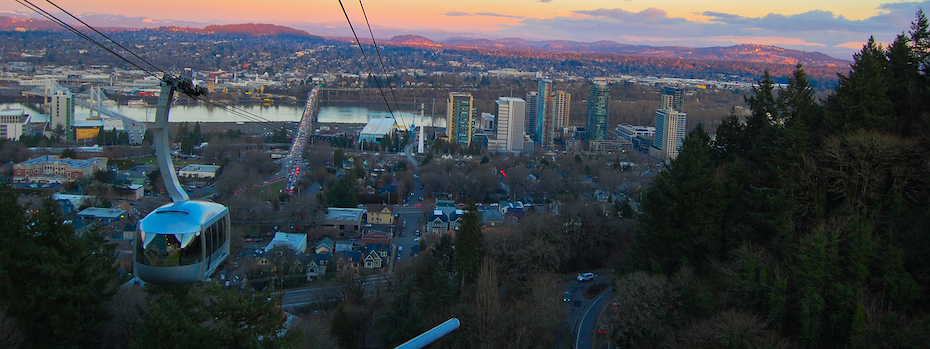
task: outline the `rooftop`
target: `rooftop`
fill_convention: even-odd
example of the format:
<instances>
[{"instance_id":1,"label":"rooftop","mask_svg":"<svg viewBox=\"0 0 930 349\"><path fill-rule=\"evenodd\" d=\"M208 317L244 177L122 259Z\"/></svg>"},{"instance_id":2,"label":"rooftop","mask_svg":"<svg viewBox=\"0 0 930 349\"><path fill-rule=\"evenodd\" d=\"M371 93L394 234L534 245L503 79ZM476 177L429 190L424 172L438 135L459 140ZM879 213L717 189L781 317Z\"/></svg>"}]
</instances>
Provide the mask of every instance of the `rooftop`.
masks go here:
<instances>
[{"instance_id":1,"label":"rooftop","mask_svg":"<svg viewBox=\"0 0 930 349\"><path fill-rule=\"evenodd\" d=\"M78 215L80 217L84 217L106 219L118 219L125 215L127 211L120 209L90 207L79 212Z\"/></svg>"},{"instance_id":2,"label":"rooftop","mask_svg":"<svg viewBox=\"0 0 930 349\"><path fill-rule=\"evenodd\" d=\"M92 165L96 162L101 161L107 161L107 158L94 158L82 160L76 160L67 158L63 159L56 155L47 155L27 160L19 165L29 166L41 164L46 163L55 163L65 165L72 167L83 167Z\"/></svg>"},{"instance_id":3,"label":"rooftop","mask_svg":"<svg viewBox=\"0 0 930 349\"><path fill-rule=\"evenodd\" d=\"M184 167L179 171L198 172L215 172L219 170L220 166L208 165L204 165L192 164Z\"/></svg>"},{"instance_id":4,"label":"rooftop","mask_svg":"<svg viewBox=\"0 0 930 349\"><path fill-rule=\"evenodd\" d=\"M358 221L362 219L362 215L366 213L366 209L350 208L328 208L328 212L325 220L346 221Z\"/></svg>"}]
</instances>

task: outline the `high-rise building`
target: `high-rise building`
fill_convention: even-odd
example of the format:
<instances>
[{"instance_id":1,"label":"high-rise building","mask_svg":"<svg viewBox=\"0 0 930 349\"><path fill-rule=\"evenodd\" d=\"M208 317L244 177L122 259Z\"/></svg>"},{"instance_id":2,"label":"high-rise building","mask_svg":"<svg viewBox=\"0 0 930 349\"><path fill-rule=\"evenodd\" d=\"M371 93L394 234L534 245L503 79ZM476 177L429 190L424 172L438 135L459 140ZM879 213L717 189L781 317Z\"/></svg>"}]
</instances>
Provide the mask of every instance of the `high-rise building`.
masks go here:
<instances>
[{"instance_id":1,"label":"high-rise building","mask_svg":"<svg viewBox=\"0 0 930 349\"><path fill-rule=\"evenodd\" d=\"M473 127L474 123L473 116L473 96L469 93L455 92L451 92L448 102L447 113L447 135L450 141L458 143L460 146L465 147L470 145L474 131Z\"/></svg>"},{"instance_id":2,"label":"high-rise building","mask_svg":"<svg viewBox=\"0 0 930 349\"><path fill-rule=\"evenodd\" d=\"M551 92L552 80L544 79L539 81L536 122L535 141L541 145L546 146L551 144L551 137L547 143L546 136L552 133L545 131L552 128L553 126L551 122L551 110L552 96Z\"/></svg>"},{"instance_id":3,"label":"high-rise building","mask_svg":"<svg viewBox=\"0 0 930 349\"><path fill-rule=\"evenodd\" d=\"M586 139L602 140L606 139L607 133L607 124L609 101L609 86L604 82L595 82L591 88L588 99L588 109L586 133Z\"/></svg>"},{"instance_id":4,"label":"high-rise building","mask_svg":"<svg viewBox=\"0 0 930 349\"><path fill-rule=\"evenodd\" d=\"M524 121L526 110L526 102L520 98L501 97L496 101L497 109L496 140L488 145L495 148L491 150L504 151L521 151L523 148Z\"/></svg>"},{"instance_id":5,"label":"high-rise building","mask_svg":"<svg viewBox=\"0 0 930 349\"><path fill-rule=\"evenodd\" d=\"M526 134L531 136L535 139L536 130L537 126L538 110L538 106L539 96L538 91L531 91L527 93L525 101L526 105L525 111L526 109L524 129Z\"/></svg>"},{"instance_id":6,"label":"high-rise building","mask_svg":"<svg viewBox=\"0 0 930 349\"><path fill-rule=\"evenodd\" d=\"M683 113L683 92L681 88L672 86L665 86L661 88L661 94L660 109L669 109L678 111Z\"/></svg>"},{"instance_id":7,"label":"high-rise building","mask_svg":"<svg viewBox=\"0 0 930 349\"><path fill-rule=\"evenodd\" d=\"M671 109L659 109L656 113L655 137L652 150L657 157L668 159L675 159L682 146L685 134L687 114Z\"/></svg>"},{"instance_id":8,"label":"high-rise building","mask_svg":"<svg viewBox=\"0 0 930 349\"><path fill-rule=\"evenodd\" d=\"M554 119L554 125L555 129L560 129L568 127L569 121L569 113L571 94L565 91L559 90L554 93L552 100L552 115Z\"/></svg>"},{"instance_id":9,"label":"high-rise building","mask_svg":"<svg viewBox=\"0 0 930 349\"><path fill-rule=\"evenodd\" d=\"M50 106L50 117L49 130L54 132L60 128L63 131L62 136L69 140L74 140L72 125L74 118L74 111L73 96L70 92L62 91L58 91L51 97Z\"/></svg>"}]
</instances>

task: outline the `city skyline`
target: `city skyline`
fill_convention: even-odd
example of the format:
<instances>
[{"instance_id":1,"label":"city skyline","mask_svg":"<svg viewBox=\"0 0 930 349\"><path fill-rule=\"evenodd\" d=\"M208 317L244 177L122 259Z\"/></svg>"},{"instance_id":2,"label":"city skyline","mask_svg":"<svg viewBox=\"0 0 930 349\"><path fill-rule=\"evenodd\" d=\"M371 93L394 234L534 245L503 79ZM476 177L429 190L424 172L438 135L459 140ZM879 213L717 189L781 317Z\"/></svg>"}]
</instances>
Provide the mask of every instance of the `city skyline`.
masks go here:
<instances>
[{"instance_id":1,"label":"city skyline","mask_svg":"<svg viewBox=\"0 0 930 349\"><path fill-rule=\"evenodd\" d=\"M508 2L503 3L481 0L451 4L416 0L403 2L373 1L364 2L366 12L376 37L383 38L401 34L416 34L439 40L468 35L490 38L516 37L531 40L571 40L588 42L610 40L626 44L693 47L726 46L749 43L820 52L847 59L872 35L879 42L890 42L902 27L907 27L918 8L930 8L930 2L899 2L877 0L804 2L796 0L758 4L724 0L697 3L683 0L646 1L634 0L615 2L600 0L565 1L555 0ZM193 3L170 0L141 4L104 0L62 0L55 3L97 26L155 27L165 25L202 26L211 24L266 23L289 26L319 35L348 37L352 36L338 2L315 4L291 0L273 0L269 2L224 1L208 0ZM5 15L39 17L21 5L12 2L0 5L0 11ZM357 2L344 2L346 10L358 32L365 21Z\"/></svg>"}]
</instances>

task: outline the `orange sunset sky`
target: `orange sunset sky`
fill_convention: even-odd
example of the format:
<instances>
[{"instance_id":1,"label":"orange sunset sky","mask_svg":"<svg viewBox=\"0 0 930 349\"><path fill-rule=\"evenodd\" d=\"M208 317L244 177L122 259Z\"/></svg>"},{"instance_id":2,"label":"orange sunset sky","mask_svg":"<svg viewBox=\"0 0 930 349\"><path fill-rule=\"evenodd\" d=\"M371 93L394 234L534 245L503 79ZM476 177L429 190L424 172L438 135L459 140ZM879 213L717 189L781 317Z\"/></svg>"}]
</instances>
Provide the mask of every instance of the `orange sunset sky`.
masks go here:
<instances>
[{"instance_id":1,"label":"orange sunset sky","mask_svg":"<svg viewBox=\"0 0 930 349\"><path fill-rule=\"evenodd\" d=\"M907 29L917 8L930 9L930 2L913 2L870 0L789 0L760 2L725 0L550 0L544 1L514 0L504 1L364 0L365 9L377 36L388 37L399 34L418 34L437 40L460 35L476 35L486 37L518 37L528 39L560 39L580 41L612 40L622 43L653 45L720 46L744 43L766 44L822 52L839 56L853 52L872 34L881 42L891 41L894 35ZM262 0L163 0L141 1L87 0L57 0L57 4L73 13L85 16L106 14L134 18L139 26L220 24L258 22L285 25L328 36L350 36L338 1ZM362 25L364 21L357 0L343 0L353 24ZM0 4L0 11L36 17L29 10L12 0ZM107 25L101 16L87 17L97 25ZM29 0L42 7L52 7L46 1Z\"/></svg>"}]
</instances>

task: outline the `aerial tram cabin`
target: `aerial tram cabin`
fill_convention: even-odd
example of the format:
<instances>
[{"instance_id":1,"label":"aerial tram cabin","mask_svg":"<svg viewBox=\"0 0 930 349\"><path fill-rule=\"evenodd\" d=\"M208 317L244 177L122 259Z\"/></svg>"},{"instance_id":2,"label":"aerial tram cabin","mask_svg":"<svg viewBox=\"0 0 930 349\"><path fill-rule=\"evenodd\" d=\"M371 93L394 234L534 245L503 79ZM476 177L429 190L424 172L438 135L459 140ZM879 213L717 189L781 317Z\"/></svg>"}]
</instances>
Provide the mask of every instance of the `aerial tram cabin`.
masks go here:
<instances>
[{"instance_id":1,"label":"aerial tram cabin","mask_svg":"<svg viewBox=\"0 0 930 349\"><path fill-rule=\"evenodd\" d=\"M228 209L220 204L207 201L191 200L180 184L170 156L167 128L171 99L176 89L194 98L204 92L194 87L189 80L181 80L166 75L163 80L154 123L151 127L158 165L167 190L173 202L162 206L150 213L139 222L139 233L135 241L135 255L133 261L134 275L145 282L170 285L187 284L205 280L223 263L230 253L230 222Z\"/></svg>"}]
</instances>

